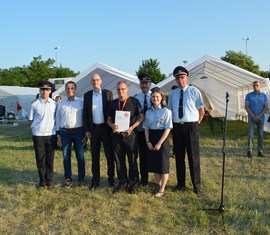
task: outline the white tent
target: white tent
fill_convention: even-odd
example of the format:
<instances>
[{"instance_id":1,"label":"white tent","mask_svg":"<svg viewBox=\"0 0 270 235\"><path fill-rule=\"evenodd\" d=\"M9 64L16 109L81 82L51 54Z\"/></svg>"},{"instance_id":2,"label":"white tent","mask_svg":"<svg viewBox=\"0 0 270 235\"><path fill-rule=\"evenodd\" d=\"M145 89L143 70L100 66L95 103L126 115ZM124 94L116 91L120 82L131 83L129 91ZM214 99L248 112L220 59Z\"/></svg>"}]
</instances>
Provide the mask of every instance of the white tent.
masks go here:
<instances>
[{"instance_id":1,"label":"white tent","mask_svg":"<svg viewBox=\"0 0 270 235\"><path fill-rule=\"evenodd\" d=\"M140 91L139 82L138 78L136 76L123 72L119 70L98 62L97 62L85 71L82 73L78 75L72 80L76 83L77 87L77 91L76 92L77 96L79 96L83 97L84 93L92 89L92 85L91 87L90 81L92 77L95 73L99 74L102 80L102 88L104 88L112 91L113 93L114 98L117 98L116 86L117 82L122 81L128 82L127 83L129 91L128 92L130 96L133 96ZM53 97L57 96L58 95L65 96L65 87L63 86L57 90L53 93Z\"/></svg>"},{"instance_id":2,"label":"white tent","mask_svg":"<svg viewBox=\"0 0 270 235\"><path fill-rule=\"evenodd\" d=\"M5 108L6 113L12 112L17 116L20 118L25 117L27 116L29 112L31 107L31 103L35 100L37 93L39 93L39 89L37 88L24 87L14 86L0 86L0 105L4 106Z\"/></svg>"},{"instance_id":3,"label":"white tent","mask_svg":"<svg viewBox=\"0 0 270 235\"><path fill-rule=\"evenodd\" d=\"M235 119L241 115L247 115L244 106L245 95L249 92L253 90L252 82L258 79L261 83L262 89L269 97L269 79L264 78L222 60L209 55L206 55L188 66L189 74L189 84L196 87L201 91L206 109L216 111L217 113L225 115L226 101L226 91L229 95L228 108L228 119ZM174 77L172 75L155 85L161 88L165 95L170 93L172 86L176 84Z\"/></svg>"}]
</instances>

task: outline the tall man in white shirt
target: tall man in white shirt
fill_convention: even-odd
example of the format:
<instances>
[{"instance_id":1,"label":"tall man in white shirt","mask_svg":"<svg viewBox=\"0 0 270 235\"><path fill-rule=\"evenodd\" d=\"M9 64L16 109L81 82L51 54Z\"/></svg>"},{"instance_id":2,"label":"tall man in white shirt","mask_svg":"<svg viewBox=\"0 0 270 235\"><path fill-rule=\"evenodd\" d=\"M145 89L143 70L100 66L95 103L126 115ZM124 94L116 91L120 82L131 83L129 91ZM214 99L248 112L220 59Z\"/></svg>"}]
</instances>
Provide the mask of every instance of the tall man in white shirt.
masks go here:
<instances>
[{"instance_id":1,"label":"tall man in white shirt","mask_svg":"<svg viewBox=\"0 0 270 235\"><path fill-rule=\"evenodd\" d=\"M83 100L80 98L75 96L76 90L76 84L72 81L70 81L65 84L65 91L68 97L64 99L59 104L56 115L56 121L57 139L58 145L62 146L64 169L65 185L68 189L72 184L72 179L71 158L72 142L74 145L77 160L78 170L78 186L84 186L85 170L84 148L85 138L84 140L83 119Z\"/></svg>"},{"instance_id":2,"label":"tall man in white shirt","mask_svg":"<svg viewBox=\"0 0 270 235\"><path fill-rule=\"evenodd\" d=\"M137 141L139 153L139 165L141 178L141 182L142 186L144 186L148 184L148 179L147 162L146 160L148 151L145 138L144 129L142 128L142 124L137 127ZM151 94L150 90L151 86L151 75L147 74L140 74L138 77L140 81L140 84L141 92L135 95L134 97L139 100L140 103L144 113L145 115L146 110L151 107L151 103L150 98Z\"/></svg>"},{"instance_id":3,"label":"tall man in white shirt","mask_svg":"<svg viewBox=\"0 0 270 235\"><path fill-rule=\"evenodd\" d=\"M100 180L100 159L101 141L103 144L104 152L107 160L107 164L108 186L114 186L115 167L114 162L114 154L112 148L111 132L111 128L106 124L108 109L113 99L113 95L111 91L101 88L102 80L98 74L94 74L91 80L91 84L93 89L84 94L84 104L83 119L85 135L85 138L90 138L91 142L92 168L92 181L91 188L93 189L99 186Z\"/></svg>"},{"instance_id":4,"label":"tall man in white shirt","mask_svg":"<svg viewBox=\"0 0 270 235\"><path fill-rule=\"evenodd\" d=\"M38 98L32 103L28 119L32 123L31 126L33 137L33 142L35 151L36 161L37 166L40 180L39 185L41 188L46 186L51 187L52 182L53 178L53 173L54 153L56 140L55 129L55 114L57 105L56 102L49 97L52 91L52 84L48 81L41 81L39 84L40 93Z\"/></svg>"}]
</instances>

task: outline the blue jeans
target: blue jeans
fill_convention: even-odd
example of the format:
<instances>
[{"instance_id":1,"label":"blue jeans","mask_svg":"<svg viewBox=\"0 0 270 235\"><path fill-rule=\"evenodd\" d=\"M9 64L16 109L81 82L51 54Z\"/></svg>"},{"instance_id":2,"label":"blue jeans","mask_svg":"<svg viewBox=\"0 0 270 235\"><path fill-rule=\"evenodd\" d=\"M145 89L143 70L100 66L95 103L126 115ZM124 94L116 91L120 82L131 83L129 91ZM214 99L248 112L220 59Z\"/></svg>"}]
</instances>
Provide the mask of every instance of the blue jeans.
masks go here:
<instances>
[{"instance_id":1,"label":"blue jeans","mask_svg":"<svg viewBox=\"0 0 270 235\"><path fill-rule=\"evenodd\" d=\"M264 122L259 121L261 122L256 123L252 120L248 120L248 151L252 152L254 144L254 134L255 126L257 126L257 128L258 144L257 148L258 152L262 152L263 146L263 134Z\"/></svg>"},{"instance_id":2,"label":"blue jeans","mask_svg":"<svg viewBox=\"0 0 270 235\"><path fill-rule=\"evenodd\" d=\"M83 144L84 133L83 128L78 128L80 129L73 130L69 130L61 129L60 132L62 148L63 155L64 173L65 179L72 179L71 160L71 152L72 142L74 145L77 160L78 172L78 180L79 182L83 182L85 177L85 169L84 148L84 142Z\"/></svg>"}]
</instances>

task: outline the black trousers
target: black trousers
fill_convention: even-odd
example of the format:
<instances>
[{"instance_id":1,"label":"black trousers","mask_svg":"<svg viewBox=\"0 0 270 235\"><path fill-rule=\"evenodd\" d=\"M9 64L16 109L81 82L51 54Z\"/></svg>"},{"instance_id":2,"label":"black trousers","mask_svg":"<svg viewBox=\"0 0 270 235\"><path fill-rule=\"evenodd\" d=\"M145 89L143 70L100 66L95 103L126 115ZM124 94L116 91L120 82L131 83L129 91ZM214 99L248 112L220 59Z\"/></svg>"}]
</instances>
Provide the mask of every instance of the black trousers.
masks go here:
<instances>
[{"instance_id":1,"label":"black trousers","mask_svg":"<svg viewBox=\"0 0 270 235\"><path fill-rule=\"evenodd\" d=\"M124 136L120 134L115 133L114 132L112 136L114 155L115 153L115 159L118 178L120 184L126 184L133 185L137 183L138 181L138 176L137 155L137 151L136 132L133 131L129 136ZM128 175L127 172L126 161L126 157L127 155L129 170Z\"/></svg>"},{"instance_id":2,"label":"black trousers","mask_svg":"<svg viewBox=\"0 0 270 235\"><path fill-rule=\"evenodd\" d=\"M137 134L137 139L139 154L139 165L141 178L141 182L144 183L148 183L148 179L147 162L147 157L148 149L146 143L144 131L138 131Z\"/></svg>"},{"instance_id":3,"label":"black trousers","mask_svg":"<svg viewBox=\"0 0 270 235\"><path fill-rule=\"evenodd\" d=\"M36 159L36 161L40 182L40 184L48 184L52 182L53 178L53 170L54 156L56 140L56 136L54 135L52 136L33 136L33 141Z\"/></svg>"},{"instance_id":4,"label":"black trousers","mask_svg":"<svg viewBox=\"0 0 270 235\"><path fill-rule=\"evenodd\" d=\"M196 193L200 192L201 188L200 171L200 162L199 139L199 126L197 122L193 123L190 123L182 125L181 124L173 123L173 142L175 153L176 165L177 181L179 187L186 187L185 179L186 179L185 153L187 152L188 159L191 179L192 181L194 192Z\"/></svg>"},{"instance_id":5,"label":"black trousers","mask_svg":"<svg viewBox=\"0 0 270 235\"><path fill-rule=\"evenodd\" d=\"M102 142L103 146L107 162L107 169L108 181L112 182L114 181L115 171L114 157L114 153L112 149L112 145L111 132L109 128L106 124L101 124L103 125L94 125L93 130L91 134L91 144L92 166L92 176L93 174L92 182L95 183L99 183L100 179L100 154L101 144Z\"/></svg>"}]
</instances>

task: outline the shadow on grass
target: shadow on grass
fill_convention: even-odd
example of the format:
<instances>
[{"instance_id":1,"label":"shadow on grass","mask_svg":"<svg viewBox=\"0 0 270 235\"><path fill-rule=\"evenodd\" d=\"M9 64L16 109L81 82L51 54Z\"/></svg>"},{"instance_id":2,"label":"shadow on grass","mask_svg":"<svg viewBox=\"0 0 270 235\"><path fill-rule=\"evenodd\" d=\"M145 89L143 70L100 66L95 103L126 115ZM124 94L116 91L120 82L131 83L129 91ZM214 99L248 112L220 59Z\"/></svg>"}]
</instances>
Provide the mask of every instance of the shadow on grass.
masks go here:
<instances>
[{"instance_id":1,"label":"shadow on grass","mask_svg":"<svg viewBox=\"0 0 270 235\"><path fill-rule=\"evenodd\" d=\"M33 145L17 146L3 145L5 146L0 146L0 151L3 150L1 151L6 150L15 150L13 151L20 150L33 150Z\"/></svg>"},{"instance_id":2,"label":"shadow on grass","mask_svg":"<svg viewBox=\"0 0 270 235\"><path fill-rule=\"evenodd\" d=\"M39 182L38 171L36 170L15 170L10 168L6 168L0 167L0 184L9 186L12 185L22 184L26 186L31 186L35 185L37 186ZM64 171L62 172L54 172L53 180L53 184L55 185L59 184L63 186L64 186ZM108 177L101 177L100 180L100 185L98 188L102 189L103 188L108 188ZM92 177L90 176L85 176L85 182L86 186L90 187ZM75 188L77 185L78 177L77 173L72 175L73 182ZM115 185L117 185L117 181L116 179Z\"/></svg>"},{"instance_id":3,"label":"shadow on grass","mask_svg":"<svg viewBox=\"0 0 270 235\"><path fill-rule=\"evenodd\" d=\"M222 147L200 147L200 155L203 157L209 158L218 157L223 157ZM225 149L225 156L228 157L246 157L246 148L242 147L237 148L233 147L228 148L227 146Z\"/></svg>"},{"instance_id":4,"label":"shadow on grass","mask_svg":"<svg viewBox=\"0 0 270 235\"><path fill-rule=\"evenodd\" d=\"M35 184L39 183L38 173L37 169L36 171L28 170L21 170L23 171L16 170L9 168L5 168L1 167L0 170L0 184L5 185L22 184L30 186ZM54 172L54 178L59 178L60 176L60 174Z\"/></svg>"}]
</instances>

